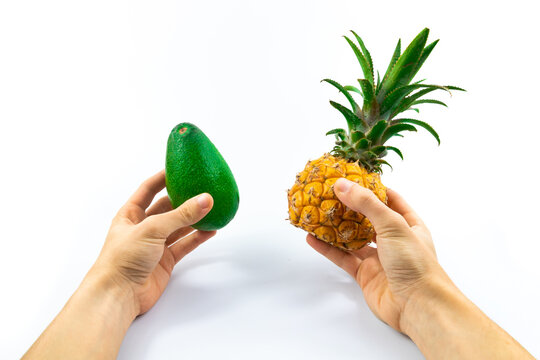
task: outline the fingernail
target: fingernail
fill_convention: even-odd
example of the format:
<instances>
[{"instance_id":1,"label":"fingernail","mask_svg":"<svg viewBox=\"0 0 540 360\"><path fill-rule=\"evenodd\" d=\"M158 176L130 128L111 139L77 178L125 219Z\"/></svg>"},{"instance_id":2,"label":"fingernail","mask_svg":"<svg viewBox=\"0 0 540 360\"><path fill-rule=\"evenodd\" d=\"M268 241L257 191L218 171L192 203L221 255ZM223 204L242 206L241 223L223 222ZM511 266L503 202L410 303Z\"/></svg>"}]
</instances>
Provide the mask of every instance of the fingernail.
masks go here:
<instances>
[{"instance_id":1,"label":"fingernail","mask_svg":"<svg viewBox=\"0 0 540 360\"><path fill-rule=\"evenodd\" d=\"M335 189L339 192L343 193L347 193L351 188L353 184L354 183L344 178L341 178L337 180L335 184Z\"/></svg>"},{"instance_id":2,"label":"fingernail","mask_svg":"<svg viewBox=\"0 0 540 360\"><path fill-rule=\"evenodd\" d=\"M197 199L198 203L201 209L203 210L207 209L210 205L211 199L210 201L210 196L207 194L202 194L197 197Z\"/></svg>"}]
</instances>

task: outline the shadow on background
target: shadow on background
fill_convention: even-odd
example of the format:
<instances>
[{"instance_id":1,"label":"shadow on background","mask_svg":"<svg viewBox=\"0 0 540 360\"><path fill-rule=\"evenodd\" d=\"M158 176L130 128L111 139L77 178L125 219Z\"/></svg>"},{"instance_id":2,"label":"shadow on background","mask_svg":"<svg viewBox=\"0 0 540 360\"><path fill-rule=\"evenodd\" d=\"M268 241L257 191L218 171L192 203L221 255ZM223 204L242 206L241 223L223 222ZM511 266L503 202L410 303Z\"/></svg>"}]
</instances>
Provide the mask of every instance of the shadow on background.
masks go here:
<instances>
[{"instance_id":1,"label":"shadow on background","mask_svg":"<svg viewBox=\"0 0 540 360\"><path fill-rule=\"evenodd\" d=\"M270 317L280 317L281 326L292 325L286 315L292 312L306 312L308 317L325 317L324 321L334 324L343 324L343 331L349 331L362 338L362 342L371 341L375 344L380 341L381 329L384 334L390 329L375 318L365 303L361 290L353 279L301 241L289 244L283 244L286 240L279 240L269 234L252 236L248 235L234 239L216 239L195 251L179 263L163 296L149 312L136 319L125 338L120 353L119 359L138 359L149 358L148 352L153 341L165 332L179 332L179 343L173 347L181 346L182 333L188 332L191 326L200 326L199 322L222 321L232 311L246 321L252 311L266 311ZM328 310L337 299L340 304L345 303L347 312L338 308L335 313ZM393 352L400 348L386 347L380 351ZM242 345L242 339L238 338L238 345ZM254 321L253 327L261 326ZM233 323L230 327L241 326ZM323 314L320 309L326 309Z\"/></svg>"}]
</instances>

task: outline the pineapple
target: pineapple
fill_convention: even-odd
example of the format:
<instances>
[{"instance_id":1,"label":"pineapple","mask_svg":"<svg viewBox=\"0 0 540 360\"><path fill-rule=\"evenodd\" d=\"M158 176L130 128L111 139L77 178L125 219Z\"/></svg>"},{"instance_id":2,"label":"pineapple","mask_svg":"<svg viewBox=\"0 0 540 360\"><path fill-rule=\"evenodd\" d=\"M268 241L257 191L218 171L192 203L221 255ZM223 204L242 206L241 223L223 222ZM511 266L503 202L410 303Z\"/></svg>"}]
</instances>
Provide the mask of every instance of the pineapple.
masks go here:
<instances>
[{"instance_id":1,"label":"pineapple","mask_svg":"<svg viewBox=\"0 0 540 360\"><path fill-rule=\"evenodd\" d=\"M437 90L447 91L454 90L465 91L459 87L424 84L424 80L412 82L413 78L436 45L438 40L426 45L429 32L427 28L422 30L401 55L401 39L397 44L390 63L381 81L379 73L375 82L372 59L362 40L355 32L351 31L357 43L345 36L346 40L354 52L362 70L364 78L358 80L359 86L343 86L330 78L322 80L336 88L344 95L351 107L349 108L333 101L329 103L344 116L347 123L347 129L333 129L326 134L336 136L335 146L332 151L313 161L309 161L303 171L298 174L294 185L288 192L289 219L292 225L303 229L319 239L344 250L352 250L359 249L368 243L375 241L375 231L369 220L362 215L346 207L334 194L333 185L341 176L372 190L382 202L387 203L386 188L381 182L382 165L391 165L383 159L390 152L394 152L403 160L402 152L396 147L386 145L387 141L397 136L402 137L403 131L417 131L416 126L423 128L433 135L440 145L440 140L438 135L430 125L422 121L407 117L395 118L402 113L411 110L418 112L416 105L427 103L447 106L439 100L422 98L427 94ZM363 100L362 107L356 101L354 95L359 94Z\"/></svg>"}]
</instances>

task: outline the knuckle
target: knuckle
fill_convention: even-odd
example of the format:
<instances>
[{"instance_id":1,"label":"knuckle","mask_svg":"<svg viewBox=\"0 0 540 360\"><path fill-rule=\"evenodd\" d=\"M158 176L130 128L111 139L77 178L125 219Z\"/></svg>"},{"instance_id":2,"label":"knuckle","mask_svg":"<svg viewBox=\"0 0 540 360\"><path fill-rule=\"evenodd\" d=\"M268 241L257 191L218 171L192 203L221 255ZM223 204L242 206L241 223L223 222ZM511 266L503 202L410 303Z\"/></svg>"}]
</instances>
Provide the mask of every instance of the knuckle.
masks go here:
<instances>
[{"instance_id":1,"label":"knuckle","mask_svg":"<svg viewBox=\"0 0 540 360\"><path fill-rule=\"evenodd\" d=\"M137 207L131 204L125 204L119 211L116 216L116 217L121 218L126 218L130 220L136 219L139 214L138 210L139 210Z\"/></svg>"},{"instance_id":2,"label":"knuckle","mask_svg":"<svg viewBox=\"0 0 540 360\"><path fill-rule=\"evenodd\" d=\"M381 225L377 231L379 235L387 237L410 237L412 234L410 229L405 221L399 215L390 213L381 224Z\"/></svg>"},{"instance_id":3,"label":"knuckle","mask_svg":"<svg viewBox=\"0 0 540 360\"><path fill-rule=\"evenodd\" d=\"M145 237L156 238L160 238L164 236L162 228L157 222L153 221L150 221L143 224L145 225L139 228Z\"/></svg>"},{"instance_id":4,"label":"knuckle","mask_svg":"<svg viewBox=\"0 0 540 360\"><path fill-rule=\"evenodd\" d=\"M136 193L142 194L146 194L148 192L148 188L149 186L146 181L141 184L140 185L137 190Z\"/></svg>"},{"instance_id":5,"label":"knuckle","mask_svg":"<svg viewBox=\"0 0 540 360\"><path fill-rule=\"evenodd\" d=\"M140 184L140 190L144 190L143 191L151 189L152 179L150 178L145 180Z\"/></svg>"},{"instance_id":6,"label":"knuckle","mask_svg":"<svg viewBox=\"0 0 540 360\"><path fill-rule=\"evenodd\" d=\"M185 222L190 224L194 222L196 219L197 213L195 209L191 206L189 204L185 204L178 208L178 210L179 218Z\"/></svg>"},{"instance_id":7,"label":"knuckle","mask_svg":"<svg viewBox=\"0 0 540 360\"><path fill-rule=\"evenodd\" d=\"M376 204L375 200L378 200L373 193L369 190L358 186L356 193L355 201L354 201L357 206L362 208L371 207Z\"/></svg>"}]
</instances>

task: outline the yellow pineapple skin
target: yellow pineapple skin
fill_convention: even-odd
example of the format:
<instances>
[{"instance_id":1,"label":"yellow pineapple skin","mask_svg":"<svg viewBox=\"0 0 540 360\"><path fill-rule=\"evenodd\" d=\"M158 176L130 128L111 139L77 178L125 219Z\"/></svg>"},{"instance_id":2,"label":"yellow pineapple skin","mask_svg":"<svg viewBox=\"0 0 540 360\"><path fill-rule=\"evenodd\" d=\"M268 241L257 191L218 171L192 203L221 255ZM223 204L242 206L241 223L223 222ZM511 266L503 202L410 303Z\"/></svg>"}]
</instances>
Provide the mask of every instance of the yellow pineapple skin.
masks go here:
<instances>
[{"instance_id":1,"label":"yellow pineapple skin","mask_svg":"<svg viewBox=\"0 0 540 360\"><path fill-rule=\"evenodd\" d=\"M298 174L295 184L288 192L289 219L291 224L304 230L321 240L344 250L356 250L371 242L375 241L375 231L373 226L365 216L348 208L338 199L333 190L334 182L343 177L355 182L372 191L382 202L387 203L386 187L382 184L379 173L369 172L356 162L352 163L344 159L325 154L317 160L309 161L302 172Z\"/></svg>"}]
</instances>

